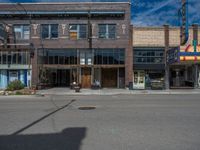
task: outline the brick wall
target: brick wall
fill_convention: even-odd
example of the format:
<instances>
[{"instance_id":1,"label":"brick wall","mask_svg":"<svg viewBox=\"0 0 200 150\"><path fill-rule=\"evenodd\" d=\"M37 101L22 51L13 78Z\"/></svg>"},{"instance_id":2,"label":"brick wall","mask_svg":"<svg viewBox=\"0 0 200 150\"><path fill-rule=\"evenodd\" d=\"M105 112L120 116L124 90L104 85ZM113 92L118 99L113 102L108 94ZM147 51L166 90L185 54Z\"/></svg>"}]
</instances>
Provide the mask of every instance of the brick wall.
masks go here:
<instances>
[{"instance_id":1,"label":"brick wall","mask_svg":"<svg viewBox=\"0 0 200 150\"><path fill-rule=\"evenodd\" d=\"M133 47L153 47L160 47L158 46L164 47L164 28L162 27L133 27ZM169 45L170 47L179 46L180 44L180 28L176 27L169 27ZM192 26L189 30L189 36L188 43L192 44L193 36L193 31ZM200 42L200 30L199 28L198 38L199 44Z\"/></svg>"},{"instance_id":2,"label":"brick wall","mask_svg":"<svg viewBox=\"0 0 200 150\"><path fill-rule=\"evenodd\" d=\"M103 17L95 19L95 18L91 19L91 23L93 27L92 40L92 48L124 48L126 52L125 75L126 86L132 79L132 41L130 41L132 34L130 24L130 3L101 3L103 2L95 3L89 2L87 3L47 3L23 4L23 7L28 11L40 11L38 10L44 11L48 10L49 11L57 11L61 10L70 11L86 11L91 10L98 11L96 10L105 11L124 11L126 16L119 18L105 18ZM87 16L86 18L78 17L73 18L52 18L46 19L42 18L38 19L31 19L31 37L30 42L33 43L34 47L36 50L43 47L46 48L89 48L89 44L87 39L77 40L69 40L69 24L87 24L88 22ZM58 39L40 39L41 24L55 24L59 24L59 35ZM98 39L98 24L116 24L116 31L117 35L116 39ZM24 9L20 6L16 4L0 4L0 11L15 11L19 10L23 11ZM34 57L32 62L33 68L33 74L32 79L34 85L38 82L37 57ZM28 19L26 20L13 18L5 20L8 24L29 24L30 22ZM63 30L63 26L65 26L64 33Z\"/></svg>"},{"instance_id":3,"label":"brick wall","mask_svg":"<svg viewBox=\"0 0 200 150\"><path fill-rule=\"evenodd\" d=\"M164 46L164 28L159 28L143 27L137 27L135 28L134 26L133 31L133 45L134 47L141 46L153 46L151 47L158 46Z\"/></svg>"},{"instance_id":4,"label":"brick wall","mask_svg":"<svg viewBox=\"0 0 200 150\"><path fill-rule=\"evenodd\" d=\"M178 28L169 28L169 46L174 47L175 46L179 46L180 44L180 29Z\"/></svg>"}]
</instances>

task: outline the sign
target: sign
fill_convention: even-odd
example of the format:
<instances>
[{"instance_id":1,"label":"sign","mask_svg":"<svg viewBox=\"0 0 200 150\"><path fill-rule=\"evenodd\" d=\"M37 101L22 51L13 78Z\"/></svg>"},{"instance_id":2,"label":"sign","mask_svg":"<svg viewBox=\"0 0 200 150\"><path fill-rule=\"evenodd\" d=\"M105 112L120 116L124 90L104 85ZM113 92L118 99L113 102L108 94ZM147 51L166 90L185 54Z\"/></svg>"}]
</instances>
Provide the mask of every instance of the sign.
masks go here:
<instances>
[{"instance_id":1,"label":"sign","mask_svg":"<svg viewBox=\"0 0 200 150\"><path fill-rule=\"evenodd\" d=\"M166 60L167 58L167 63L170 64L174 63L179 61L179 52L180 48L178 47L174 48L173 48L167 51L167 56Z\"/></svg>"},{"instance_id":2,"label":"sign","mask_svg":"<svg viewBox=\"0 0 200 150\"><path fill-rule=\"evenodd\" d=\"M189 45L185 48L186 47L181 47L180 50L179 54L180 58L180 61L200 61L200 45L198 45L194 44L194 46L190 45Z\"/></svg>"}]
</instances>

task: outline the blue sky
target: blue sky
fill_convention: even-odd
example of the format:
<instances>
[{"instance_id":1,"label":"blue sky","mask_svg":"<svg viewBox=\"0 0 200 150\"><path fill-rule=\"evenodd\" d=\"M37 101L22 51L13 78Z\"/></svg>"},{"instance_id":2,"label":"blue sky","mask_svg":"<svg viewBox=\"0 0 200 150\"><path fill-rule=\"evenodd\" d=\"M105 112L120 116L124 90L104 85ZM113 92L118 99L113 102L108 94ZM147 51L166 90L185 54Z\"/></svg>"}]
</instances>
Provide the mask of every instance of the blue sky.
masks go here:
<instances>
[{"instance_id":1,"label":"blue sky","mask_svg":"<svg viewBox=\"0 0 200 150\"><path fill-rule=\"evenodd\" d=\"M179 25L178 12L181 6L181 0L132 0L132 4L131 9L132 7L132 13L131 17L132 21L132 24L136 26L161 26L164 24L168 24L174 26L175 26ZM188 0L189 8L189 24L197 23L200 24L200 10L199 12L200 4L200 0ZM78 2L85 1L127 1L125 0L0 0L0 2L54 2L61 1L59 2L68 1L80 1Z\"/></svg>"}]
</instances>

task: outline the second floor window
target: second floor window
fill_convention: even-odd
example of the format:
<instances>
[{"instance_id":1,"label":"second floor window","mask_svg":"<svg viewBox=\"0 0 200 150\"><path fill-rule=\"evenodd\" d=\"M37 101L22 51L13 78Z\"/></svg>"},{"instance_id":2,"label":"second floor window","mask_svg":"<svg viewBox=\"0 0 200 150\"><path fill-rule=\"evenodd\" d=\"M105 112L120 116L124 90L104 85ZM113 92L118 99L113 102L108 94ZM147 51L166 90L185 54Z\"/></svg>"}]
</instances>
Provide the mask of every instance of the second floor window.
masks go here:
<instances>
[{"instance_id":1,"label":"second floor window","mask_svg":"<svg viewBox=\"0 0 200 150\"><path fill-rule=\"evenodd\" d=\"M116 37L116 25L114 24L99 24L99 38L106 39L115 39Z\"/></svg>"},{"instance_id":2,"label":"second floor window","mask_svg":"<svg viewBox=\"0 0 200 150\"><path fill-rule=\"evenodd\" d=\"M14 29L15 35L16 40L29 40L30 38L30 29L29 25L14 25Z\"/></svg>"},{"instance_id":3,"label":"second floor window","mask_svg":"<svg viewBox=\"0 0 200 150\"><path fill-rule=\"evenodd\" d=\"M51 39L58 38L58 24L43 24L41 27L41 34L43 39Z\"/></svg>"},{"instance_id":4,"label":"second floor window","mask_svg":"<svg viewBox=\"0 0 200 150\"><path fill-rule=\"evenodd\" d=\"M70 38L70 39L74 40L81 39L86 39L87 37L87 25L85 24L72 24L69 26Z\"/></svg>"}]
</instances>

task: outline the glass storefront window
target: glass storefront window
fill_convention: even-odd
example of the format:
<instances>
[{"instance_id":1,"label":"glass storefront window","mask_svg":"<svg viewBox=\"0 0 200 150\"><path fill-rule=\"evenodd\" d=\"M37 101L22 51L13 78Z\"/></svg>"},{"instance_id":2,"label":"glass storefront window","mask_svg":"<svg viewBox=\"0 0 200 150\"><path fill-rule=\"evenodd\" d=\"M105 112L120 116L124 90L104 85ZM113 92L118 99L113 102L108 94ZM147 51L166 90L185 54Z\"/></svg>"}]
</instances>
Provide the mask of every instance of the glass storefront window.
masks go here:
<instances>
[{"instance_id":1,"label":"glass storefront window","mask_svg":"<svg viewBox=\"0 0 200 150\"><path fill-rule=\"evenodd\" d=\"M17 53L15 52L13 53L12 62L13 64L17 64Z\"/></svg>"},{"instance_id":2,"label":"glass storefront window","mask_svg":"<svg viewBox=\"0 0 200 150\"><path fill-rule=\"evenodd\" d=\"M7 52L2 52L2 58L3 62L1 63L6 64L7 64Z\"/></svg>"},{"instance_id":3,"label":"glass storefront window","mask_svg":"<svg viewBox=\"0 0 200 150\"><path fill-rule=\"evenodd\" d=\"M46 61L43 61L44 64L66 64L68 65L73 64L77 64L77 50L73 49L65 50L50 50L46 49L44 53L39 53L41 59L44 58L45 58ZM41 50L39 51L44 51L42 50Z\"/></svg>"},{"instance_id":4,"label":"glass storefront window","mask_svg":"<svg viewBox=\"0 0 200 150\"><path fill-rule=\"evenodd\" d=\"M134 59L134 64L155 64L160 63L158 64L164 63L164 48L134 48L134 56L133 61Z\"/></svg>"},{"instance_id":5,"label":"glass storefront window","mask_svg":"<svg viewBox=\"0 0 200 150\"><path fill-rule=\"evenodd\" d=\"M111 64L124 64L125 54L125 50L123 49L95 49L94 58L95 62L94 60L94 64L98 64L98 65L102 64L106 65L105 64L113 65Z\"/></svg>"},{"instance_id":6,"label":"glass storefront window","mask_svg":"<svg viewBox=\"0 0 200 150\"><path fill-rule=\"evenodd\" d=\"M30 53L26 52L17 52L13 51L15 52L11 51L13 52L1 52L0 55L1 53L0 57L1 55L0 60L0 64L28 64L28 62L29 58L28 60L29 55L28 54Z\"/></svg>"},{"instance_id":7,"label":"glass storefront window","mask_svg":"<svg viewBox=\"0 0 200 150\"><path fill-rule=\"evenodd\" d=\"M2 55L0 50L0 64L2 64Z\"/></svg>"},{"instance_id":8,"label":"glass storefront window","mask_svg":"<svg viewBox=\"0 0 200 150\"><path fill-rule=\"evenodd\" d=\"M43 61L45 60L41 61L46 64L58 64L73 65L77 64L79 58L79 63L82 65L93 65L91 64L100 65L114 65L124 64L125 62L125 50L123 49L95 49L91 50L85 49L79 49L79 53L77 53L77 49L54 50L50 49L51 50L46 49L44 53L39 53L41 59L45 58L48 61Z\"/></svg>"}]
</instances>

